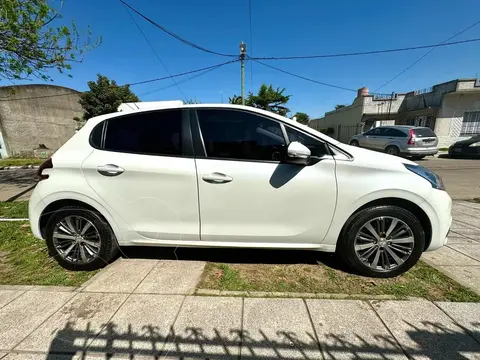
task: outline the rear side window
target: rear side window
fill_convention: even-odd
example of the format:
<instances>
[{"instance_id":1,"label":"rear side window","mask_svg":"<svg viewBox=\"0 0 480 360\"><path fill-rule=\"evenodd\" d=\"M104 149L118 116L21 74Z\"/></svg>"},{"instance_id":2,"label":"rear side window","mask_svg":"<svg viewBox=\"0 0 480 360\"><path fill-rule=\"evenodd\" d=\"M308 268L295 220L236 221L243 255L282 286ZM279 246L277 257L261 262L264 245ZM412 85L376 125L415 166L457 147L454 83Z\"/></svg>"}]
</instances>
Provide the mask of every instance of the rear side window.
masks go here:
<instances>
[{"instance_id":1,"label":"rear side window","mask_svg":"<svg viewBox=\"0 0 480 360\"><path fill-rule=\"evenodd\" d=\"M105 122L100 122L102 123L97 124L93 130L90 136L90 141L92 146L96 148L101 148L102 134Z\"/></svg>"},{"instance_id":2,"label":"rear side window","mask_svg":"<svg viewBox=\"0 0 480 360\"><path fill-rule=\"evenodd\" d=\"M414 129L414 134L415 132L416 137L422 138L423 137L436 137L436 134L429 128L416 128L418 129Z\"/></svg>"},{"instance_id":3,"label":"rear side window","mask_svg":"<svg viewBox=\"0 0 480 360\"><path fill-rule=\"evenodd\" d=\"M105 139L105 150L129 153L153 155L162 155L173 156L182 154L181 138L182 110L165 110L167 111L152 112L135 114L109 119L108 121Z\"/></svg>"},{"instance_id":4,"label":"rear side window","mask_svg":"<svg viewBox=\"0 0 480 360\"><path fill-rule=\"evenodd\" d=\"M402 131L397 129L391 128L387 128L386 127L384 136L393 137L407 137L408 135Z\"/></svg>"},{"instance_id":5,"label":"rear side window","mask_svg":"<svg viewBox=\"0 0 480 360\"><path fill-rule=\"evenodd\" d=\"M311 155L317 157L321 157L327 153L327 149L326 145L322 142L303 133L299 131L293 129L287 126L286 128L287 135L290 142L295 141L299 142L306 146L311 151Z\"/></svg>"}]
</instances>

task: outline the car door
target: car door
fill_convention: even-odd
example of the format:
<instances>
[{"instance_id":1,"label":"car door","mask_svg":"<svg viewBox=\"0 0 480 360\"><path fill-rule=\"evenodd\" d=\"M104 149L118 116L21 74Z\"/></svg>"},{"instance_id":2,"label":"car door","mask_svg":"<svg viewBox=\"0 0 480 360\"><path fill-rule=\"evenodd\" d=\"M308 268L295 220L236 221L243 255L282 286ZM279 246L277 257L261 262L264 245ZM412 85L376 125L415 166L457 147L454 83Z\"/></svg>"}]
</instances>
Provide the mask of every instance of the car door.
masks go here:
<instances>
[{"instance_id":1,"label":"car door","mask_svg":"<svg viewBox=\"0 0 480 360\"><path fill-rule=\"evenodd\" d=\"M201 240L211 242L250 243L256 246L271 246L298 247L302 244L320 243L326 234L333 217L336 199L335 161L328 153L326 145L321 141L272 119L253 112L229 109L198 109L197 136L194 130L194 144L196 136L201 138L202 147L195 146L201 220ZM286 134L292 138L306 142L318 159L309 167L284 163L287 141Z\"/></svg>"},{"instance_id":2,"label":"car door","mask_svg":"<svg viewBox=\"0 0 480 360\"><path fill-rule=\"evenodd\" d=\"M178 109L157 111L139 112L111 118L98 125L99 129L94 129L93 133L103 132L103 136L98 136L100 143L92 144L95 148L82 165L84 175L89 185L111 209L130 225L134 232L130 237L145 238L156 240L199 240L199 223L198 198L195 163L191 143L185 137L185 126L190 131L188 113Z\"/></svg>"},{"instance_id":3,"label":"car door","mask_svg":"<svg viewBox=\"0 0 480 360\"><path fill-rule=\"evenodd\" d=\"M360 146L365 148L372 149L373 147L373 143L376 137L374 133L376 132L374 131L379 129L372 129L364 133L362 137L359 137L359 144Z\"/></svg>"}]
</instances>

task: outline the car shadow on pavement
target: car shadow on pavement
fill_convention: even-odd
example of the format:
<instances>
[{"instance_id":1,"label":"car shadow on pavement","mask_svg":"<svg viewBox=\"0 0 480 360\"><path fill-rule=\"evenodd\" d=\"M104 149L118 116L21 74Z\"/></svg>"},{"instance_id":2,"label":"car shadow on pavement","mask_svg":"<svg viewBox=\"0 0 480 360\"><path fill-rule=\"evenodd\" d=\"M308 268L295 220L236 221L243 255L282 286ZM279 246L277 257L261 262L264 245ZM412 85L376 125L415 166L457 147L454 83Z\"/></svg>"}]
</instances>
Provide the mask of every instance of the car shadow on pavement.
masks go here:
<instances>
[{"instance_id":1,"label":"car shadow on pavement","mask_svg":"<svg viewBox=\"0 0 480 360\"><path fill-rule=\"evenodd\" d=\"M32 169L16 169L14 170L0 170L0 185L12 185L23 186L34 185L37 181L35 174L36 174L36 170Z\"/></svg>"},{"instance_id":2,"label":"car shadow on pavement","mask_svg":"<svg viewBox=\"0 0 480 360\"><path fill-rule=\"evenodd\" d=\"M194 326L181 329L173 325L160 327L154 324L135 325L122 323L118 325L111 321L99 327L91 324L76 325L74 321L70 321L57 332L50 344L47 359L53 360L64 359L85 359L89 358L102 359L120 358L131 359L239 359L261 359L272 360L280 358L305 359L332 358L380 359L421 358L445 360L476 358L480 355L480 344L473 339L480 336L479 332L469 334L457 327L453 330L441 324L432 322L423 322L420 328L403 321L401 326L405 329L400 333L400 344L388 331L377 331L380 333L350 333L345 329L337 333L332 333L320 323L315 323L316 330L296 332L291 329L273 328L265 329L259 328L247 329L233 328L229 330L212 327L207 329Z\"/></svg>"},{"instance_id":3,"label":"car shadow on pavement","mask_svg":"<svg viewBox=\"0 0 480 360\"><path fill-rule=\"evenodd\" d=\"M176 260L189 260L213 262L243 264L316 264L320 263L332 268L343 271L352 272L336 254L314 251L266 249L244 248L178 248L156 247L121 247L121 257L126 258L161 259Z\"/></svg>"}]
</instances>

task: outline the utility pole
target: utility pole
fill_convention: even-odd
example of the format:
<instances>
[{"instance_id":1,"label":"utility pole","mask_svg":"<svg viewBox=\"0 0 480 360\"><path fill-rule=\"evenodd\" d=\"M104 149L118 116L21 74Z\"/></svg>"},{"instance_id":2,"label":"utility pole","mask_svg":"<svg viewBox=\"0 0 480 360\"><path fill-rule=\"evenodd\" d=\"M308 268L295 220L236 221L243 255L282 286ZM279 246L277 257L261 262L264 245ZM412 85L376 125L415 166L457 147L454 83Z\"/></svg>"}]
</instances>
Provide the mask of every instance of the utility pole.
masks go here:
<instances>
[{"instance_id":1,"label":"utility pole","mask_svg":"<svg viewBox=\"0 0 480 360\"><path fill-rule=\"evenodd\" d=\"M242 105L245 105L245 97L244 80L245 76L244 75L244 66L246 51L246 44L242 41L240 45L240 52L241 72L241 91Z\"/></svg>"}]
</instances>

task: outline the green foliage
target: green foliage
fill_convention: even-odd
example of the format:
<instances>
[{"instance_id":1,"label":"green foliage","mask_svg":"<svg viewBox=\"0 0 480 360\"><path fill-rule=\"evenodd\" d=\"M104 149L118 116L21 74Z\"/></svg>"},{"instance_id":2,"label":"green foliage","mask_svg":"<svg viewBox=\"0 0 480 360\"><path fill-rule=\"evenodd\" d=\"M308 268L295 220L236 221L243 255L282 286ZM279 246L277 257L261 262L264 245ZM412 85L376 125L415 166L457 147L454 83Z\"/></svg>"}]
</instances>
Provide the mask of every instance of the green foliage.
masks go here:
<instances>
[{"instance_id":1,"label":"green foliage","mask_svg":"<svg viewBox=\"0 0 480 360\"><path fill-rule=\"evenodd\" d=\"M310 119L308 115L308 114L302 112L298 112L293 116L296 117L296 121L302 124L307 125Z\"/></svg>"},{"instance_id":2,"label":"green foliage","mask_svg":"<svg viewBox=\"0 0 480 360\"><path fill-rule=\"evenodd\" d=\"M342 109L340 108L344 108L347 106L342 104L338 104L336 105L335 106L335 110Z\"/></svg>"},{"instance_id":3,"label":"green foliage","mask_svg":"<svg viewBox=\"0 0 480 360\"><path fill-rule=\"evenodd\" d=\"M100 115L116 112L120 104L130 102L138 102L140 101L136 95L131 91L128 85L121 86L117 85L115 81L109 79L105 76L98 74L97 77L97 81L89 81L88 86L90 90L85 92L80 95L80 103L84 110L83 120L85 121L93 117Z\"/></svg>"},{"instance_id":4,"label":"green foliage","mask_svg":"<svg viewBox=\"0 0 480 360\"><path fill-rule=\"evenodd\" d=\"M278 88L274 89L272 85L268 86L266 84L262 84L257 94L249 93L245 100L245 105L266 110L272 112L285 116L290 110L285 106L290 99L291 95L284 95L285 88ZM234 95L234 96L228 99L231 104L241 104L242 100L241 96Z\"/></svg>"},{"instance_id":5,"label":"green foliage","mask_svg":"<svg viewBox=\"0 0 480 360\"><path fill-rule=\"evenodd\" d=\"M71 62L81 62L84 52L100 45L101 37L92 44L90 42L90 29L84 41L82 36L78 31L73 21L69 27L64 25L54 26L55 20L60 18L60 14L50 6L48 0L0 0L0 77L11 80L28 78L32 76L45 80L52 80L46 72L50 69L55 69L61 73L68 72L71 68Z\"/></svg>"}]
</instances>

